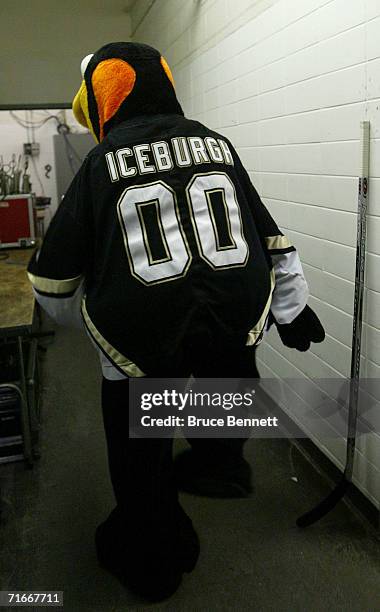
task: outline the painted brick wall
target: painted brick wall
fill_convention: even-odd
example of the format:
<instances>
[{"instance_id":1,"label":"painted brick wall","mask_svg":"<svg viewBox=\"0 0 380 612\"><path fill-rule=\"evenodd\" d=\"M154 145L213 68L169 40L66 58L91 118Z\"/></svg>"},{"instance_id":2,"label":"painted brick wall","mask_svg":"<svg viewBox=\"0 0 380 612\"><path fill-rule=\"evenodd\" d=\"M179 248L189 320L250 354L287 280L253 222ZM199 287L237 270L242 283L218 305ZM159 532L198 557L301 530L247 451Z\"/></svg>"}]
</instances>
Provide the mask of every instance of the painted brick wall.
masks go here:
<instances>
[{"instance_id":1,"label":"painted brick wall","mask_svg":"<svg viewBox=\"0 0 380 612\"><path fill-rule=\"evenodd\" d=\"M294 242L300 253L311 292L310 304L319 314L327 330L327 341L304 354L283 347L275 331L271 331L259 350L259 367L263 376L343 378L349 374L353 303L356 229L357 185L360 154L360 120L371 120L371 166L365 318L363 341L362 376L380 378L380 0L155 0L139 0L131 15L134 39L158 47L167 58L174 72L178 93L186 114L225 134L234 143L262 198L283 230ZM356 461L355 483L380 508L380 437L375 433L359 439ZM339 467L343 466L345 454L344 439L320 439L314 436L314 440ZM297 419L296 402L286 409Z\"/></svg>"}]
</instances>

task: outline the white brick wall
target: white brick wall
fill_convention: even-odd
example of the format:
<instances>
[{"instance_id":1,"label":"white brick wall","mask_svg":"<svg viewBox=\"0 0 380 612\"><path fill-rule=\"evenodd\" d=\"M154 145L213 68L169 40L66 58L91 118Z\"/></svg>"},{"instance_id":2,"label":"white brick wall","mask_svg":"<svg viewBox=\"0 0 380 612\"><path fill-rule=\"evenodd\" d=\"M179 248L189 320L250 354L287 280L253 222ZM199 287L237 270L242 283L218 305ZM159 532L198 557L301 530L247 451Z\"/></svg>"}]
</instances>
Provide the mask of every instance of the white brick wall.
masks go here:
<instances>
[{"instance_id":1,"label":"white brick wall","mask_svg":"<svg viewBox=\"0 0 380 612\"><path fill-rule=\"evenodd\" d=\"M299 377L343 377L348 375L350 365L356 232L357 180L359 169L359 146L360 120L371 120L371 172L368 226L367 284L363 336L362 376L380 378L380 0L157 0L143 18L150 4L149 0L139 0L132 12L133 39L157 46L167 58L174 72L178 94L187 115L221 131L232 140L264 201L280 225L298 247L311 290L310 302L322 319L327 331L326 341L305 354L286 349L273 330L259 351L260 369L264 376ZM380 436L375 434L359 439L354 482L380 508ZM338 466L343 467L345 453L344 440L321 440L314 437L315 441ZM286 408L297 419L296 403Z\"/></svg>"}]
</instances>

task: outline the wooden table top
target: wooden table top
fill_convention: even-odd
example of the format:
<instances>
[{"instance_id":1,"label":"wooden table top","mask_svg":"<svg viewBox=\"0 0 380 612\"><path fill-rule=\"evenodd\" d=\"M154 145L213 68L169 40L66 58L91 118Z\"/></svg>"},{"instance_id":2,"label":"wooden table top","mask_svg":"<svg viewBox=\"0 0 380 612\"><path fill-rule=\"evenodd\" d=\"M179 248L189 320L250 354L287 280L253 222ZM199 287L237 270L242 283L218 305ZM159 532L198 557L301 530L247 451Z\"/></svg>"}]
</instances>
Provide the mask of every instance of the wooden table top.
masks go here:
<instances>
[{"instance_id":1,"label":"wooden table top","mask_svg":"<svg viewBox=\"0 0 380 612\"><path fill-rule=\"evenodd\" d=\"M18 333L16 331L24 332L31 331L34 313L35 301L31 285L26 272L27 265L34 251L33 249L29 249L21 250L14 249L10 250L0 250L0 335L4 336L8 332ZM8 257L3 259L5 253Z\"/></svg>"}]
</instances>

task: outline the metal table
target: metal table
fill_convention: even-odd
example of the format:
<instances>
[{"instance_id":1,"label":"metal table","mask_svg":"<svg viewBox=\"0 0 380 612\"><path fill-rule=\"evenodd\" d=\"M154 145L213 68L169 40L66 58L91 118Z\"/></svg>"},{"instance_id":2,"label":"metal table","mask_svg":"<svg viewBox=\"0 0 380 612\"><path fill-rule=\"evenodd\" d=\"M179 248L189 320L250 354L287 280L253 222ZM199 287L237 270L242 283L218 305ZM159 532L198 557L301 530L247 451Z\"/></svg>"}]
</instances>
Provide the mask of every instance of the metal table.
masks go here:
<instances>
[{"instance_id":1,"label":"metal table","mask_svg":"<svg viewBox=\"0 0 380 612\"><path fill-rule=\"evenodd\" d=\"M33 447L32 440L32 431L36 424L37 419L35 409L35 392L32 388L35 383L35 372L38 340L33 335L36 317L35 301L30 282L27 276L26 269L33 252L29 250L0 250L0 338L8 340L15 339L17 346L19 376L17 380L0 384L0 387L12 388L19 394L21 405L21 421L24 455L25 462L29 466L33 466L33 459L37 452ZM28 362L25 369L23 343L28 338L30 343Z\"/></svg>"}]
</instances>

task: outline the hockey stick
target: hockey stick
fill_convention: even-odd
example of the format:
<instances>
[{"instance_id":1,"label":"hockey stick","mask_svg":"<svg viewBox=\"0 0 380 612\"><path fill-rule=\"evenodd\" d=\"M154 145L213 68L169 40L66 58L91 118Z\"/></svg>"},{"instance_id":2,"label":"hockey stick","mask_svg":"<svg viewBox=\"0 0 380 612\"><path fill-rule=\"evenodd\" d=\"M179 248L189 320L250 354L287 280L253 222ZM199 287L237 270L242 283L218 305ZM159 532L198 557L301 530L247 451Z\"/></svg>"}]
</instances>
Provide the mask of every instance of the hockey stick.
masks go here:
<instances>
[{"instance_id":1,"label":"hockey stick","mask_svg":"<svg viewBox=\"0 0 380 612\"><path fill-rule=\"evenodd\" d=\"M356 430L359 390L361 342L365 261L366 229L367 196L368 192L370 125L369 121L362 121L361 126L361 175L359 179L358 199L357 234L355 283L351 362L349 396L349 404L348 425L345 468L341 480L329 495L310 511L299 517L295 523L300 527L306 527L314 523L330 512L345 495L352 481L356 440Z\"/></svg>"}]
</instances>

